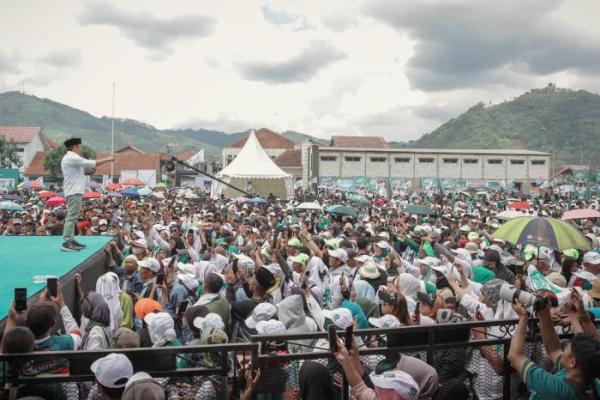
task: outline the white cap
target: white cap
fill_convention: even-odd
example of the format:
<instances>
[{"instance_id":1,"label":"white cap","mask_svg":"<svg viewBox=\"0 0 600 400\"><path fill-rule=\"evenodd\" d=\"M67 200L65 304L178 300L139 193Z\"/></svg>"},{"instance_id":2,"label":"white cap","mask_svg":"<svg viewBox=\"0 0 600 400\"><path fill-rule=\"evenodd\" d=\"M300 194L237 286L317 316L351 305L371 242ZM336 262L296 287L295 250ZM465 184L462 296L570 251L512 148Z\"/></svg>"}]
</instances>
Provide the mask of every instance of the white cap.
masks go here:
<instances>
[{"instance_id":1,"label":"white cap","mask_svg":"<svg viewBox=\"0 0 600 400\"><path fill-rule=\"evenodd\" d=\"M286 328L282 321L276 320L269 320L265 321L261 321L256 324L256 328L257 332L261 335L273 335L282 334L286 332Z\"/></svg>"},{"instance_id":2,"label":"white cap","mask_svg":"<svg viewBox=\"0 0 600 400\"><path fill-rule=\"evenodd\" d=\"M99 221L99 225L108 225L108 223L106 219L102 219Z\"/></svg>"},{"instance_id":3,"label":"white cap","mask_svg":"<svg viewBox=\"0 0 600 400\"><path fill-rule=\"evenodd\" d=\"M600 254L596 252L592 251L589 251L584 254L583 261L585 263L589 263L595 265L596 265L600 264Z\"/></svg>"},{"instance_id":4,"label":"white cap","mask_svg":"<svg viewBox=\"0 0 600 400\"><path fill-rule=\"evenodd\" d=\"M138 239L132 242L132 246L146 248L147 250L147 241L144 239Z\"/></svg>"},{"instance_id":5,"label":"white cap","mask_svg":"<svg viewBox=\"0 0 600 400\"><path fill-rule=\"evenodd\" d=\"M117 353L112 353L96 360L91 365L91 370L95 375L98 382L103 386L109 388L120 388L124 387L133 374L133 367L131 362L125 355Z\"/></svg>"},{"instance_id":6,"label":"white cap","mask_svg":"<svg viewBox=\"0 0 600 400\"><path fill-rule=\"evenodd\" d=\"M196 317L193 322L194 327L202 331L206 330L206 328L213 328L217 329L224 330L225 326L223 321L220 315L215 313L210 313L203 317Z\"/></svg>"},{"instance_id":7,"label":"white cap","mask_svg":"<svg viewBox=\"0 0 600 400\"><path fill-rule=\"evenodd\" d=\"M389 249L390 247L388 242L383 241L379 241L374 244L382 249Z\"/></svg>"},{"instance_id":8,"label":"white cap","mask_svg":"<svg viewBox=\"0 0 600 400\"><path fill-rule=\"evenodd\" d=\"M339 249L335 250L329 250L328 253L330 257L339 259L341 261L344 263L346 263L348 259L348 255L346 251L342 249Z\"/></svg>"},{"instance_id":9,"label":"white cap","mask_svg":"<svg viewBox=\"0 0 600 400\"><path fill-rule=\"evenodd\" d=\"M149 269L155 273L159 272L161 268L160 264L157 259L150 257L143 261L142 267L145 268Z\"/></svg>"},{"instance_id":10,"label":"white cap","mask_svg":"<svg viewBox=\"0 0 600 400\"><path fill-rule=\"evenodd\" d=\"M353 324L353 319L352 314L350 310L346 308L337 308L333 310L323 310L322 312L323 316L330 319L338 328L345 329Z\"/></svg>"},{"instance_id":11,"label":"white cap","mask_svg":"<svg viewBox=\"0 0 600 400\"><path fill-rule=\"evenodd\" d=\"M150 313L145 316L144 321L148 325L148 329L152 343L155 344L161 340L171 340L176 338L176 333L174 329L174 320L168 313L164 312L157 313Z\"/></svg>"},{"instance_id":12,"label":"white cap","mask_svg":"<svg viewBox=\"0 0 600 400\"><path fill-rule=\"evenodd\" d=\"M152 379L152 376L145 372L137 372L131 376L127 382L126 387L126 388L130 386L132 384L137 381L148 379Z\"/></svg>"},{"instance_id":13,"label":"white cap","mask_svg":"<svg viewBox=\"0 0 600 400\"><path fill-rule=\"evenodd\" d=\"M198 280L196 279L195 275L194 275L190 273L180 273L176 275L178 276L177 277L186 288L189 291L195 291L197 288L199 284Z\"/></svg>"},{"instance_id":14,"label":"white cap","mask_svg":"<svg viewBox=\"0 0 600 400\"><path fill-rule=\"evenodd\" d=\"M358 261L364 264L365 263L370 262L368 261L373 261L373 259L371 256L365 254L355 257L354 258L355 261Z\"/></svg>"},{"instance_id":15,"label":"white cap","mask_svg":"<svg viewBox=\"0 0 600 400\"><path fill-rule=\"evenodd\" d=\"M386 314L379 318L368 318L369 323L375 327L387 329L388 328L396 328L401 326L400 321L394 316L390 314Z\"/></svg>"},{"instance_id":16,"label":"white cap","mask_svg":"<svg viewBox=\"0 0 600 400\"><path fill-rule=\"evenodd\" d=\"M267 303L259 303L253 310L251 314L245 321L246 326L251 329L255 329L258 323L262 321L267 321L273 318L277 312L277 308L273 304Z\"/></svg>"},{"instance_id":17,"label":"white cap","mask_svg":"<svg viewBox=\"0 0 600 400\"><path fill-rule=\"evenodd\" d=\"M384 389L391 389L395 392L400 395L400 397L406 400L413 399L417 399L419 396L419 387L415 380L407 373L400 370L394 369L379 374L371 373L370 378L374 386Z\"/></svg>"}]
</instances>

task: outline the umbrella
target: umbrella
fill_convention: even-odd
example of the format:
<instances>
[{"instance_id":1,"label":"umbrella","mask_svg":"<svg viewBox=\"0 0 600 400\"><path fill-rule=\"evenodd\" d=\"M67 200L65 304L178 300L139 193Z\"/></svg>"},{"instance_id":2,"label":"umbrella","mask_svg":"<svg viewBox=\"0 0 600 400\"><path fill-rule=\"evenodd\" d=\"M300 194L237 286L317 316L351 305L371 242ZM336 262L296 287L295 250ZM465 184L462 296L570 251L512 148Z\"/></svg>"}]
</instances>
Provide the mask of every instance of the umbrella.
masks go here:
<instances>
[{"instance_id":1,"label":"umbrella","mask_svg":"<svg viewBox=\"0 0 600 400\"><path fill-rule=\"evenodd\" d=\"M18 202L23 202L23 198L17 195L13 194L4 194L2 197L3 200Z\"/></svg>"},{"instance_id":2,"label":"umbrella","mask_svg":"<svg viewBox=\"0 0 600 400\"><path fill-rule=\"evenodd\" d=\"M0 202L0 210L13 211L23 211L23 207L20 205L12 201L4 201Z\"/></svg>"},{"instance_id":3,"label":"umbrella","mask_svg":"<svg viewBox=\"0 0 600 400\"><path fill-rule=\"evenodd\" d=\"M44 185L37 181L25 181L16 186L20 189L33 189L38 190L44 188Z\"/></svg>"},{"instance_id":4,"label":"umbrella","mask_svg":"<svg viewBox=\"0 0 600 400\"><path fill-rule=\"evenodd\" d=\"M423 215L435 215L435 211L429 207L424 205L412 204L407 204L403 209L403 211L410 214Z\"/></svg>"},{"instance_id":5,"label":"umbrella","mask_svg":"<svg viewBox=\"0 0 600 400\"><path fill-rule=\"evenodd\" d=\"M51 206L57 206L65 204L65 199L62 197L57 196L50 198L46 203L46 205Z\"/></svg>"},{"instance_id":6,"label":"umbrella","mask_svg":"<svg viewBox=\"0 0 600 400\"><path fill-rule=\"evenodd\" d=\"M588 241L578 229L572 225L563 221L557 219L528 216L512 219L504 224L497 230L493 233L492 237L505 240L511 243L524 245L531 244L561 250L572 248L579 249L590 249L590 245Z\"/></svg>"},{"instance_id":7,"label":"umbrella","mask_svg":"<svg viewBox=\"0 0 600 400\"><path fill-rule=\"evenodd\" d=\"M519 217L525 216L528 214L525 214L519 211L513 210L506 210L497 214L496 218L500 220L510 220Z\"/></svg>"},{"instance_id":8,"label":"umbrella","mask_svg":"<svg viewBox=\"0 0 600 400\"><path fill-rule=\"evenodd\" d=\"M295 207L297 208L295 209L308 210L313 210L320 211L323 209L322 208L318 203L314 202L304 202Z\"/></svg>"},{"instance_id":9,"label":"umbrella","mask_svg":"<svg viewBox=\"0 0 600 400\"><path fill-rule=\"evenodd\" d=\"M133 188L128 188L122 191L122 195L126 197L140 197L140 196L137 189Z\"/></svg>"},{"instance_id":10,"label":"umbrella","mask_svg":"<svg viewBox=\"0 0 600 400\"><path fill-rule=\"evenodd\" d=\"M600 218L600 214L597 210L589 209L576 209L572 210L566 211L563 215L561 219L564 220L580 219L595 218Z\"/></svg>"},{"instance_id":11,"label":"umbrella","mask_svg":"<svg viewBox=\"0 0 600 400\"><path fill-rule=\"evenodd\" d=\"M507 207L507 209L514 209L518 210L529 209L531 208L531 206L528 202L524 201L516 201L518 202L513 202L508 204Z\"/></svg>"},{"instance_id":12,"label":"umbrella","mask_svg":"<svg viewBox=\"0 0 600 400\"><path fill-rule=\"evenodd\" d=\"M268 201L260 197L255 197L248 200L249 203L258 204L267 204L268 202Z\"/></svg>"},{"instance_id":13,"label":"umbrella","mask_svg":"<svg viewBox=\"0 0 600 400\"><path fill-rule=\"evenodd\" d=\"M165 195L162 192L156 191L152 193L153 198L162 199L160 200L165 199Z\"/></svg>"},{"instance_id":14,"label":"umbrella","mask_svg":"<svg viewBox=\"0 0 600 400\"><path fill-rule=\"evenodd\" d=\"M101 198L102 196L102 194L97 192L91 191L90 192L86 192L83 196L83 198L88 199L94 199Z\"/></svg>"},{"instance_id":15,"label":"umbrella","mask_svg":"<svg viewBox=\"0 0 600 400\"><path fill-rule=\"evenodd\" d=\"M100 186L101 185L97 182L93 180L91 180L85 185L89 188L99 188Z\"/></svg>"},{"instance_id":16,"label":"umbrella","mask_svg":"<svg viewBox=\"0 0 600 400\"><path fill-rule=\"evenodd\" d=\"M336 205L329 207L327 210L329 213L341 215L345 215L356 218L358 217L358 213L353 209L347 206L341 205Z\"/></svg>"},{"instance_id":17,"label":"umbrella","mask_svg":"<svg viewBox=\"0 0 600 400\"><path fill-rule=\"evenodd\" d=\"M247 202L249 199L247 197L241 196L239 197L238 197L232 200L235 202L242 203L243 203Z\"/></svg>"},{"instance_id":18,"label":"umbrella","mask_svg":"<svg viewBox=\"0 0 600 400\"><path fill-rule=\"evenodd\" d=\"M151 194L152 194L152 190L149 188L145 187L138 190L138 193L142 196L147 196Z\"/></svg>"},{"instance_id":19,"label":"umbrella","mask_svg":"<svg viewBox=\"0 0 600 400\"><path fill-rule=\"evenodd\" d=\"M109 197L111 197L118 198L123 197L120 193L116 192L110 192L106 195Z\"/></svg>"},{"instance_id":20,"label":"umbrella","mask_svg":"<svg viewBox=\"0 0 600 400\"><path fill-rule=\"evenodd\" d=\"M128 178L121 182L122 185L127 186L143 186L146 184L141 179L135 178Z\"/></svg>"},{"instance_id":21,"label":"umbrella","mask_svg":"<svg viewBox=\"0 0 600 400\"><path fill-rule=\"evenodd\" d=\"M122 189L122 185L118 183L110 183L106 185L105 188L110 191L117 191Z\"/></svg>"},{"instance_id":22,"label":"umbrella","mask_svg":"<svg viewBox=\"0 0 600 400\"><path fill-rule=\"evenodd\" d=\"M38 194L38 198L48 198L55 197L57 194L55 192L49 191L40 191Z\"/></svg>"},{"instance_id":23,"label":"umbrella","mask_svg":"<svg viewBox=\"0 0 600 400\"><path fill-rule=\"evenodd\" d=\"M366 204L370 203L369 198L368 200L366 196L363 195L358 194L354 195L351 195L349 198L350 201L355 203L362 204Z\"/></svg>"}]
</instances>

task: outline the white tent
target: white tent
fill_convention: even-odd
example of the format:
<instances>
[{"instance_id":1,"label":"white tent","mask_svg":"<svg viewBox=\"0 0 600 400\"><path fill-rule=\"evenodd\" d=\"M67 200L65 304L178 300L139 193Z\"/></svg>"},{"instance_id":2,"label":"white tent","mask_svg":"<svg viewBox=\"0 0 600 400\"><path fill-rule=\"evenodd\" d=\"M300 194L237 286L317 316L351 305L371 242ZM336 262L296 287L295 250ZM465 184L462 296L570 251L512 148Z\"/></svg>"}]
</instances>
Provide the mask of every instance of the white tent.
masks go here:
<instances>
[{"instance_id":1,"label":"white tent","mask_svg":"<svg viewBox=\"0 0 600 400\"><path fill-rule=\"evenodd\" d=\"M263 149L256 137L252 130L244 146L233 161L215 176L241 189L256 193L262 197L266 197L271 193L281 198L287 198L293 194L293 176L285 172L273 162ZM212 182L211 197L215 198L223 194L227 197L236 197L244 194L232 188L217 181Z\"/></svg>"}]
</instances>

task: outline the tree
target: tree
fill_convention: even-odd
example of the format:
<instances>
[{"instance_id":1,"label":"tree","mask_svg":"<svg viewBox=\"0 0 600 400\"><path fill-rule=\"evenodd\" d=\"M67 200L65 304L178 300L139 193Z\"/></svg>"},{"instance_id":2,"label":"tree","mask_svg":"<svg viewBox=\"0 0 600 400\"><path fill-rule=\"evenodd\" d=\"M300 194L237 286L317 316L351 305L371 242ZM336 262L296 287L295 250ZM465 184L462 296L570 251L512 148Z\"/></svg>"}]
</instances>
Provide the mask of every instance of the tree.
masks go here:
<instances>
[{"instance_id":1,"label":"tree","mask_svg":"<svg viewBox=\"0 0 600 400\"><path fill-rule=\"evenodd\" d=\"M14 166L18 167L22 167L22 162L19 156L18 146L14 142L12 138L7 138L4 136L0 136L0 168L10 168Z\"/></svg>"},{"instance_id":2,"label":"tree","mask_svg":"<svg viewBox=\"0 0 600 400\"><path fill-rule=\"evenodd\" d=\"M56 177L61 176L62 172L61 167L61 163L62 159L66 152L66 148L63 146L61 146L46 154L44 165L44 169L50 172L52 176ZM91 148L84 145L81 156L88 159L95 159L96 156L94 151Z\"/></svg>"}]
</instances>

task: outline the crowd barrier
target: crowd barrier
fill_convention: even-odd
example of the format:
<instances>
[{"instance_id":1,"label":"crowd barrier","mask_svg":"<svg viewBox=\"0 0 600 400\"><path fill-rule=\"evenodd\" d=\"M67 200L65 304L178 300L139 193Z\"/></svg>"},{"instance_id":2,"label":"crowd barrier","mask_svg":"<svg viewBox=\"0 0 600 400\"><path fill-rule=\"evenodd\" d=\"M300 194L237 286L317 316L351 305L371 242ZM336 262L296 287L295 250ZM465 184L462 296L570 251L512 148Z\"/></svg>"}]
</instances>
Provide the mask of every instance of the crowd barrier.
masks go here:
<instances>
[{"instance_id":1,"label":"crowd barrier","mask_svg":"<svg viewBox=\"0 0 600 400\"><path fill-rule=\"evenodd\" d=\"M297 374L302 362L308 360L326 363L335 358L327 346L315 348L314 343L319 339L328 339L327 332L292 334L270 336L254 336L251 342L214 345L130 349L113 349L94 351L69 351L20 354L0 354L0 362L4 399L9 399L21 385L95 381L90 366L93 361L110 353L123 353L131 360L135 371L144 371L155 377L173 378L192 377L218 377L221 385L221 398L235 398L241 389L241 378L248 369L264 368L270 365L284 365L292 379L287 382L297 382ZM496 375L502 379L501 398L506 399L515 398L515 388L512 381L518 380L507 359L510 340L516 325L516 320L483 321L425 326L410 326L391 329L367 329L354 331L354 335L363 338L364 343L376 343L374 339L394 336L395 347L362 346L359 350L360 356L376 361L392 353L416 355L434 367L464 368L462 365L438 365L445 360L440 356L452 351L468 354L485 346L498 346L495 351L502 356L502 376L486 367L480 368L475 364L475 369ZM23 363L68 359L70 372L66 375L47 374L28 376L21 373L8 373L8 371L20 371ZM213 368L196 366L178 370L175 365L177 357L189 357L193 354L217 354L220 360L219 365ZM532 318L527 336L528 357L537 362L545 356L539 333L538 321ZM283 354L269 350L267 343L286 343L304 348L303 352ZM471 340L472 330L487 330L488 339ZM349 398L347 382L343 376L341 391L341 398L345 400ZM562 338L569 338L568 328L558 335ZM484 388L487 377L479 375ZM340 331L339 335L343 339L345 333ZM482 358L476 362L488 362ZM462 371L456 370L456 376Z\"/></svg>"}]
</instances>

